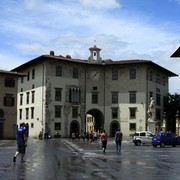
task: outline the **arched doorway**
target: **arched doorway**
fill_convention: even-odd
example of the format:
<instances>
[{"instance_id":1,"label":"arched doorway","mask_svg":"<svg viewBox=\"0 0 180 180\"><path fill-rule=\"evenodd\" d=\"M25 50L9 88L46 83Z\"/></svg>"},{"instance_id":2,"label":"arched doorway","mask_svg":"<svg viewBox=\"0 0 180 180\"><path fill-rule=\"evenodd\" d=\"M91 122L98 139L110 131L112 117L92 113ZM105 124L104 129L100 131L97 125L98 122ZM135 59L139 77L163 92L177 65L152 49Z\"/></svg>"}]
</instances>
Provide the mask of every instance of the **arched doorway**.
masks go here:
<instances>
[{"instance_id":1,"label":"arched doorway","mask_svg":"<svg viewBox=\"0 0 180 180\"><path fill-rule=\"evenodd\" d=\"M120 126L119 127L119 122L117 121L112 121L110 125L110 136L113 137L115 136L115 133Z\"/></svg>"},{"instance_id":2,"label":"arched doorway","mask_svg":"<svg viewBox=\"0 0 180 180\"><path fill-rule=\"evenodd\" d=\"M72 136L72 133L75 133L76 137L79 132L80 134L80 126L77 120L73 120L70 125L70 136Z\"/></svg>"},{"instance_id":3,"label":"arched doorway","mask_svg":"<svg viewBox=\"0 0 180 180\"><path fill-rule=\"evenodd\" d=\"M93 109L89 110L86 114L86 127L88 124L88 115L91 115L93 118L93 128L95 131L99 131L102 132L104 128L104 117L101 111L97 109ZM87 131L87 128L86 129Z\"/></svg>"}]
</instances>

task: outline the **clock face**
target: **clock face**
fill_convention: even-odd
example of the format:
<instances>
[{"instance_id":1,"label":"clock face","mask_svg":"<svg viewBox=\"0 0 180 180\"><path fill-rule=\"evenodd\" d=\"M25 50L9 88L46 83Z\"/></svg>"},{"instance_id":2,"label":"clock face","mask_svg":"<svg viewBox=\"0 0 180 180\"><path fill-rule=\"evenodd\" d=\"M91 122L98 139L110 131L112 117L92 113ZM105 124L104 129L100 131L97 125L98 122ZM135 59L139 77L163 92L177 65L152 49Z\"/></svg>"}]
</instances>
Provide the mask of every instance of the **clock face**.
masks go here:
<instances>
[{"instance_id":1,"label":"clock face","mask_svg":"<svg viewBox=\"0 0 180 180\"><path fill-rule=\"evenodd\" d=\"M93 71L92 73L91 71L90 78L94 81L98 81L101 77L101 73L98 71Z\"/></svg>"}]
</instances>

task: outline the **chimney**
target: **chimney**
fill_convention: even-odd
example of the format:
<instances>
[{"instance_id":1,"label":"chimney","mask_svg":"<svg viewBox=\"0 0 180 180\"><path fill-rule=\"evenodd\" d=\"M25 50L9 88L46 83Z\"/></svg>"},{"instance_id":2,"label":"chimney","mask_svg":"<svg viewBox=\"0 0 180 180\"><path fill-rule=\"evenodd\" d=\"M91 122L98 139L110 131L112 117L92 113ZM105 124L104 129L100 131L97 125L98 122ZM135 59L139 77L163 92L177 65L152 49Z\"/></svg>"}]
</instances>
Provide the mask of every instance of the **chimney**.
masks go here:
<instances>
[{"instance_id":1,"label":"chimney","mask_svg":"<svg viewBox=\"0 0 180 180\"><path fill-rule=\"evenodd\" d=\"M54 56L55 55L54 51L51 50L50 53L51 56Z\"/></svg>"}]
</instances>

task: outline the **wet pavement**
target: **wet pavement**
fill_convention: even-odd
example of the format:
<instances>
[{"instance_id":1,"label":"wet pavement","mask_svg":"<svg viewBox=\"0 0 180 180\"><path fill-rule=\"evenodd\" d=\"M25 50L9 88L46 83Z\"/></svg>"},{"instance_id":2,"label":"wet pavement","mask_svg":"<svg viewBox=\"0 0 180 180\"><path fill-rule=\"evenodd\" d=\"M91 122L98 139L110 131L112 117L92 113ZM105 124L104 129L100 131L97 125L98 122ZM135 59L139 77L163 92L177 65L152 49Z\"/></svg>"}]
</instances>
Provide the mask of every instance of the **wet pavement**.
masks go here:
<instances>
[{"instance_id":1,"label":"wet pavement","mask_svg":"<svg viewBox=\"0 0 180 180\"><path fill-rule=\"evenodd\" d=\"M16 163L13 163L12 159L16 149L16 142L12 140L4 140L0 141L0 179L7 180L56 180L78 180L82 179L113 180L117 179L122 180L162 180L167 180L171 179L176 180L180 179L180 146L175 147L157 148L150 146L134 146L131 141L123 141L121 153L116 153L115 149L115 145L112 139L108 140L107 150L105 154L102 153L101 144L97 142L95 143L89 143L76 140L66 139L55 139L45 140L29 139L25 158L26 162L22 164L18 158Z\"/></svg>"}]
</instances>

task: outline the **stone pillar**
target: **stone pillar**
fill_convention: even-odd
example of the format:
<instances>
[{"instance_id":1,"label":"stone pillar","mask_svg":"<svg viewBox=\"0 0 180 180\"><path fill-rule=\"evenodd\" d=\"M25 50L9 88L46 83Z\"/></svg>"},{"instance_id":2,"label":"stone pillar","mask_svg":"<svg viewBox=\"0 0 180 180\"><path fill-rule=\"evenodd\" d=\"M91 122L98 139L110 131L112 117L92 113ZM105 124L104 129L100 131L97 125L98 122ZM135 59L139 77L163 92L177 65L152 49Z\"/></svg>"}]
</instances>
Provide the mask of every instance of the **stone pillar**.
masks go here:
<instances>
[{"instance_id":1,"label":"stone pillar","mask_svg":"<svg viewBox=\"0 0 180 180\"><path fill-rule=\"evenodd\" d=\"M155 134L156 124L156 123L152 121L148 121L148 131L153 132L151 133Z\"/></svg>"},{"instance_id":2,"label":"stone pillar","mask_svg":"<svg viewBox=\"0 0 180 180\"><path fill-rule=\"evenodd\" d=\"M164 112L163 116L163 120L161 128L162 131L165 132L167 131L167 126L166 122L167 122L166 112Z\"/></svg>"},{"instance_id":3,"label":"stone pillar","mask_svg":"<svg viewBox=\"0 0 180 180\"><path fill-rule=\"evenodd\" d=\"M179 120L180 118L179 111L177 111L176 118L176 135L179 136L180 134L179 130L180 126L179 128L180 125Z\"/></svg>"}]
</instances>

